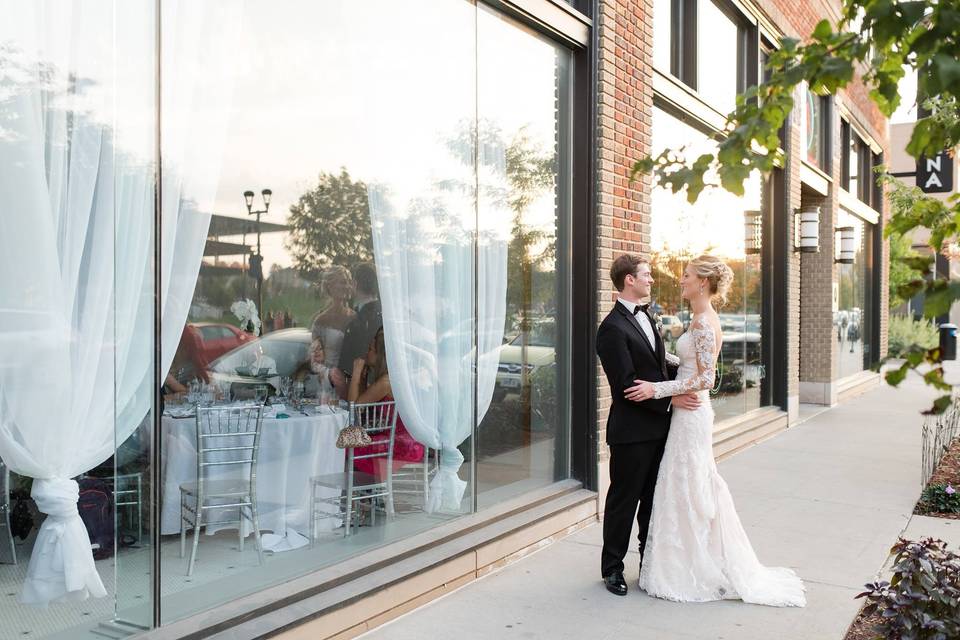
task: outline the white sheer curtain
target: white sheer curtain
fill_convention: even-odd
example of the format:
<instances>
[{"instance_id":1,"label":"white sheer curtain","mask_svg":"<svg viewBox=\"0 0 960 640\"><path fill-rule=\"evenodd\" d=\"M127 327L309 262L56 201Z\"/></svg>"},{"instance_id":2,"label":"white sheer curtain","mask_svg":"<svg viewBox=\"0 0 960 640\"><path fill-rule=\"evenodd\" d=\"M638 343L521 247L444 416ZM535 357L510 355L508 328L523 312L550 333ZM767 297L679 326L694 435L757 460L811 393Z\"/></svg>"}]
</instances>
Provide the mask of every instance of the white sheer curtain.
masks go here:
<instances>
[{"instance_id":1,"label":"white sheer curtain","mask_svg":"<svg viewBox=\"0 0 960 640\"><path fill-rule=\"evenodd\" d=\"M89 539L77 512L78 485L72 478L105 461L143 419L152 393L152 307L153 163L117 143L117 128L136 127L135 119L116 112L116 56L124 54L105 36L114 20L112 3L4 3L5 14L20 28L15 47L0 48L0 78L5 80L0 93L0 250L0 455L14 472L34 478L32 496L46 517L36 540L20 598L23 603L43 605L54 601L107 595L91 555ZM162 292L164 333L179 332L185 320L210 217L194 213L181 182L170 194L164 208L162 280L180 288ZM164 2L164 17L174 16L170 27L205 24L210 34L233 33L201 3ZM188 116L190 107L217 96L198 86L182 87L189 97L174 104ZM211 39L193 42L184 38L180 54L194 66ZM215 173L207 165L197 183L198 194L215 187ZM184 153L164 160L176 168L179 160L187 170L202 157ZM165 369L173 356L164 349Z\"/></svg>"},{"instance_id":2,"label":"white sheer curtain","mask_svg":"<svg viewBox=\"0 0 960 640\"><path fill-rule=\"evenodd\" d=\"M411 203L403 214L395 211L384 188L370 186L368 192L376 265L383 312L384 335L391 386L400 417L413 438L425 445L440 451L440 470L431 483L427 510L460 510L466 483L457 474L464 460L458 448L484 416L492 398L504 329L507 279L507 244L491 234L479 238L474 228L473 198L460 198L448 193ZM474 420L474 391L476 387L476 424Z\"/></svg>"}]
</instances>

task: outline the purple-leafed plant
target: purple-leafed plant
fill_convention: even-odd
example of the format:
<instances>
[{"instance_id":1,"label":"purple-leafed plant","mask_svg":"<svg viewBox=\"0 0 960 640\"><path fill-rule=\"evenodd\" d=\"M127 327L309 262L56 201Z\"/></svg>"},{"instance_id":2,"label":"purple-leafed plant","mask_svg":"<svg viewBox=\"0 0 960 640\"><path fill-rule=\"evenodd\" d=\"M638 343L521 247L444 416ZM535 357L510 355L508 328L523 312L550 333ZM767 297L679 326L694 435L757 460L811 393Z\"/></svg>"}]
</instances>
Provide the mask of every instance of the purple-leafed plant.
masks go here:
<instances>
[{"instance_id":1,"label":"purple-leafed plant","mask_svg":"<svg viewBox=\"0 0 960 640\"><path fill-rule=\"evenodd\" d=\"M960 556L948 550L945 542L932 538L910 541L901 538L890 551L896 554L891 582L882 581L865 585L867 590L859 594L855 598L866 598L868 603L863 611L867 614L879 613L881 620L876 629L879 638L890 640L948 640L960 638Z\"/></svg>"}]
</instances>

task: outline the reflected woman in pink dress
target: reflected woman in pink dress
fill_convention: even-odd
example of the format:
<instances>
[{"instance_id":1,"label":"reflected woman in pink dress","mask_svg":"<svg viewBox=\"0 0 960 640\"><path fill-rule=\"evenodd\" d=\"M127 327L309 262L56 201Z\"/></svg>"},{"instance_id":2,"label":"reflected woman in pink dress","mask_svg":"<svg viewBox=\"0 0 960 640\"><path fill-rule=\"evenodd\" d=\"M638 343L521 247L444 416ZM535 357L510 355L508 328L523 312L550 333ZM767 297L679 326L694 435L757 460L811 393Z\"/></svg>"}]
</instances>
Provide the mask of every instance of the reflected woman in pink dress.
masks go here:
<instances>
[{"instance_id":1,"label":"reflected woman in pink dress","mask_svg":"<svg viewBox=\"0 0 960 640\"><path fill-rule=\"evenodd\" d=\"M348 394L348 401L360 403L386 402L393 401L385 350L384 336L382 326L372 339L365 358L355 358ZM406 464L423 460L425 450L424 446L412 438L398 415L397 417L394 450L393 470L395 471ZM354 461L354 468L358 471L374 474L379 478L383 477L382 469L384 458L367 458ZM386 451L386 435L374 437L374 444L359 448L355 452L356 456Z\"/></svg>"}]
</instances>

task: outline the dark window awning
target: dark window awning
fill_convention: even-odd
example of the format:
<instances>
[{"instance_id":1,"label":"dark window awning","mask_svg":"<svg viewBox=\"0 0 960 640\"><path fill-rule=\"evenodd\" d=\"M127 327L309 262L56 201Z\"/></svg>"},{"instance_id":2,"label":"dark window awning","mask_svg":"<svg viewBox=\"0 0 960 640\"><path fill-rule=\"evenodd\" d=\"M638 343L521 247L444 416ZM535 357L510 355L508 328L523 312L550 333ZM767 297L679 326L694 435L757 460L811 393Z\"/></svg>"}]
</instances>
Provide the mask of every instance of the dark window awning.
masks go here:
<instances>
[{"instance_id":1,"label":"dark window awning","mask_svg":"<svg viewBox=\"0 0 960 640\"><path fill-rule=\"evenodd\" d=\"M258 224L254 218L241 218L212 214L208 233L208 237L217 238L224 236L232 236L257 234ZM260 221L259 228L261 234L288 231L289 227L285 225Z\"/></svg>"}]
</instances>

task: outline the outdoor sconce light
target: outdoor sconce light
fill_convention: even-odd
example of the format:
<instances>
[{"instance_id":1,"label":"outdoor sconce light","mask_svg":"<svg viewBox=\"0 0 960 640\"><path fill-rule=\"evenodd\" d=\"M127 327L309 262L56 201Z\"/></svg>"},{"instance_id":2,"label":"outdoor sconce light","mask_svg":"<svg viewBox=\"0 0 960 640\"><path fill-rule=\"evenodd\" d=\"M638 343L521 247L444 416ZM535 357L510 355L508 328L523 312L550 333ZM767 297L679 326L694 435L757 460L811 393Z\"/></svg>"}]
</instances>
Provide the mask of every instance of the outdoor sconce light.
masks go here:
<instances>
[{"instance_id":1,"label":"outdoor sconce light","mask_svg":"<svg viewBox=\"0 0 960 640\"><path fill-rule=\"evenodd\" d=\"M840 238L838 255L834 261L841 264L853 264L856 251L856 238L855 229L852 225L836 228Z\"/></svg>"},{"instance_id":2,"label":"outdoor sconce light","mask_svg":"<svg viewBox=\"0 0 960 640\"><path fill-rule=\"evenodd\" d=\"M745 237L745 254L750 255L760 254L762 247L762 211L744 211Z\"/></svg>"},{"instance_id":3,"label":"outdoor sconce light","mask_svg":"<svg viewBox=\"0 0 960 640\"><path fill-rule=\"evenodd\" d=\"M809 207L809 208L795 210L795 234L794 249L803 253L818 253L820 248L819 241L820 207Z\"/></svg>"}]
</instances>

